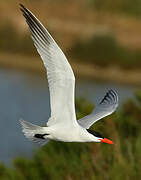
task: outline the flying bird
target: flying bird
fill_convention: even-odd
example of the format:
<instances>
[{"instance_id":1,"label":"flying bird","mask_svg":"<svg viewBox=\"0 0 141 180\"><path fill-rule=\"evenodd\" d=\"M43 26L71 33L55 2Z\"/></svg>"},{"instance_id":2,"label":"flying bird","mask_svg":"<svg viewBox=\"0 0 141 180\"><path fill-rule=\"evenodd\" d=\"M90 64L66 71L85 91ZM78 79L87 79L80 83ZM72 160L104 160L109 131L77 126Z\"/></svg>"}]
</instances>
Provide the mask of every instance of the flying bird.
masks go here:
<instances>
[{"instance_id":1,"label":"flying bird","mask_svg":"<svg viewBox=\"0 0 141 180\"><path fill-rule=\"evenodd\" d=\"M76 118L74 97L75 95L75 77L71 67L66 58L64 54L50 34L47 30L41 23L34 15L33 13L26 8L20 3L20 9L24 16L29 27L34 44L43 62L47 72L48 81L50 96L51 115L47 122L46 126L44 127L32 124L24 120L19 120L22 126L22 130L24 134L28 139L38 143L41 145L47 144L48 140L53 140L67 142L102 142L110 144L114 144L112 141L102 136L97 132L89 129L93 124L102 118L109 115L115 111L118 105L118 96L116 92L112 89L108 90L103 98L97 105L93 112L89 115L81 119L77 120Z\"/></svg>"}]
</instances>

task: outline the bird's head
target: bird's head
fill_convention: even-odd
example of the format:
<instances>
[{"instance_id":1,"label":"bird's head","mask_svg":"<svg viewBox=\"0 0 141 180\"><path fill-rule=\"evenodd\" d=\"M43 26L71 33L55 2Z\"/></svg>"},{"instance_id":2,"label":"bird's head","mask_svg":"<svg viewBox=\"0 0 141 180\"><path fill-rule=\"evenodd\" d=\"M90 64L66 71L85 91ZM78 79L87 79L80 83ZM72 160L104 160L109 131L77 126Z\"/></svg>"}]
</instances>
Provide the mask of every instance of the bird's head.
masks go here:
<instances>
[{"instance_id":1,"label":"bird's head","mask_svg":"<svg viewBox=\"0 0 141 180\"><path fill-rule=\"evenodd\" d=\"M99 133L98 132L87 129L87 131L95 137L95 142L101 142L110 144L114 144L112 141L106 138L105 138Z\"/></svg>"}]
</instances>

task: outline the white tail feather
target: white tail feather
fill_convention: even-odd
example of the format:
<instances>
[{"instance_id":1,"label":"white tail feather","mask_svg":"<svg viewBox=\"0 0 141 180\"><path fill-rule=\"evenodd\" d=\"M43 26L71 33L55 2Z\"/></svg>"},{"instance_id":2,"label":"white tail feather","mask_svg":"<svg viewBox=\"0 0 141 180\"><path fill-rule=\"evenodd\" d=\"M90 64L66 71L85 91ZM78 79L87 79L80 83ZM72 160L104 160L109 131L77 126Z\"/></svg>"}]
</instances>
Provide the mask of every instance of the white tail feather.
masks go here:
<instances>
[{"instance_id":1,"label":"white tail feather","mask_svg":"<svg viewBox=\"0 0 141 180\"><path fill-rule=\"evenodd\" d=\"M39 145L43 145L47 143L48 141L48 139L42 139L35 137L35 134L42 134L43 132L43 127L38 126L28 122L24 120L20 119L20 122L22 126L22 131L27 138L32 141L39 144Z\"/></svg>"}]
</instances>

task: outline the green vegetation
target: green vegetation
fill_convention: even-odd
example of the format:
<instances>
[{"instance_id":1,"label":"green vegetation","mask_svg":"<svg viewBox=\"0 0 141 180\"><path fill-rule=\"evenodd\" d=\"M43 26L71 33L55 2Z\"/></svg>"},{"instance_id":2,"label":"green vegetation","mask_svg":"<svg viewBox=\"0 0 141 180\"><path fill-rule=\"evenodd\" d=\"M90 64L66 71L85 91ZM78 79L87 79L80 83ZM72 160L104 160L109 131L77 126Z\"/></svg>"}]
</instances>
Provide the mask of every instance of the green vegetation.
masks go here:
<instances>
[{"instance_id":1,"label":"green vegetation","mask_svg":"<svg viewBox=\"0 0 141 180\"><path fill-rule=\"evenodd\" d=\"M57 142L51 141L37 152L35 154L33 158L29 159L22 158L20 157L14 160L12 168L4 166L1 162L0 167L0 180L14 180L18 179L23 180L40 180L49 179L53 180L55 179L59 180L66 179L78 179L76 180L82 179L99 180L103 179L112 180L134 180L132 179L141 180L141 160L140 156L141 148L141 125L140 127L141 119L141 93L140 91L135 94L138 101L138 105L134 102L130 100L125 104L120 111L105 119L95 124L93 128L100 132L103 132L103 135L112 139L115 143L114 145L110 145L102 143L67 143ZM81 98L80 101L77 98L76 105L77 110L79 117L92 111L92 105L87 103L88 102Z\"/></svg>"},{"instance_id":2,"label":"green vegetation","mask_svg":"<svg viewBox=\"0 0 141 180\"><path fill-rule=\"evenodd\" d=\"M71 49L72 50L67 51L68 56L72 57L79 61L86 62L90 62L91 64L95 64L101 66L106 66L117 65L123 68L141 68L141 49L129 49L125 47L120 44L112 33L101 33L99 32L92 37L86 41L83 40L79 41L76 40L76 42ZM13 53L26 55L33 56L37 53L32 41L30 35L25 33L21 33L16 29L15 29L14 25L9 22L4 22L6 23L1 23L0 28L0 35L1 39L0 44L0 51L3 52L9 53Z\"/></svg>"},{"instance_id":3,"label":"green vegetation","mask_svg":"<svg viewBox=\"0 0 141 180\"><path fill-rule=\"evenodd\" d=\"M141 50L129 50L129 49L122 46L116 39L112 34L100 34L100 33L95 35L90 39L86 41L80 41L75 44L67 53L71 56L83 62L88 62L99 65L100 66L106 66L117 65L124 68L137 68L141 67Z\"/></svg>"},{"instance_id":4,"label":"green vegetation","mask_svg":"<svg viewBox=\"0 0 141 180\"><path fill-rule=\"evenodd\" d=\"M110 0L104 1L106 0L90 0L89 2L92 4L95 9L101 11L105 11L113 13L123 14L137 16L135 17L140 16L141 16L141 1L139 0L123 0L125 1L121 0L118 0L114 1Z\"/></svg>"},{"instance_id":5,"label":"green vegetation","mask_svg":"<svg viewBox=\"0 0 141 180\"><path fill-rule=\"evenodd\" d=\"M122 46L116 39L113 34L108 33L102 34L100 33L95 35L90 39L86 41L79 41L67 52L68 56L75 58L79 61L89 62L100 66L106 66L117 65L124 68L140 68L141 66L141 50L130 50ZM13 53L27 55L34 56L36 53L36 49L35 49L32 41L30 36L28 35L19 33L10 22L5 22L5 24L1 24L0 27L0 35L1 39L0 44L0 52Z\"/></svg>"},{"instance_id":6,"label":"green vegetation","mask_svg":"<svg viewBox=\"0 0 141 180\"><path fill-rule=\"evenodd\" d=\"M28 37L26 34L22 35L18 32L10 22L5 22L0 25L0 51L12 53L29 54L33 53L32 54L32 56L35 52L35 49L33 45L33 43L29 35Z\"/></svg>"}]
</instances>

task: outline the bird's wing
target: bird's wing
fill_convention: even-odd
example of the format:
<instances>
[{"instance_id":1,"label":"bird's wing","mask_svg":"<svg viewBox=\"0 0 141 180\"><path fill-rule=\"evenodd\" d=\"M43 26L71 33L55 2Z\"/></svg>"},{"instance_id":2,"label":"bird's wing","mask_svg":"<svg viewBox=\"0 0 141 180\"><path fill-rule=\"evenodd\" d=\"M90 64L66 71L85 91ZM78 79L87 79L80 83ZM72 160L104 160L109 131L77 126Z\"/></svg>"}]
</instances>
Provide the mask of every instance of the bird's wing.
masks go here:
<instances>
[{"instance_id":1,"label":"bird's wing","mask_svg":"<svg viewBox=\"0 0 141 180\"><path fill-rule=\"evenodd\" d=\"M80 125L85 128L87 129L93 124L104 117L109 115L115 111L118 105L118 96L116 92L112 90L109 90L104 97L96 107L92 113L92 114L89 115L84 117L84 118L78 120L79 125Z\"/></svg>"},{"instance_id":2,"label":"bird's wing","mask_svg":"<svg viewBox=\"0 0 141 180\"><path fill-rule=\"evenodd\" d=\"M49 86L50 96L51 112L51 116L48 122L47 123L48 126L53 125L57 123L63 122L69 124L77 123L76 119L75 110L74 100L75 78L73 72L70 65L67 60L64 54L57 44L46 29L34 15L27 9L22 5L20 3L21 9L31 32L32 37L35 46L42 59L44 64L47 71L48 82Z\"/></svg>"}]
</instances>

